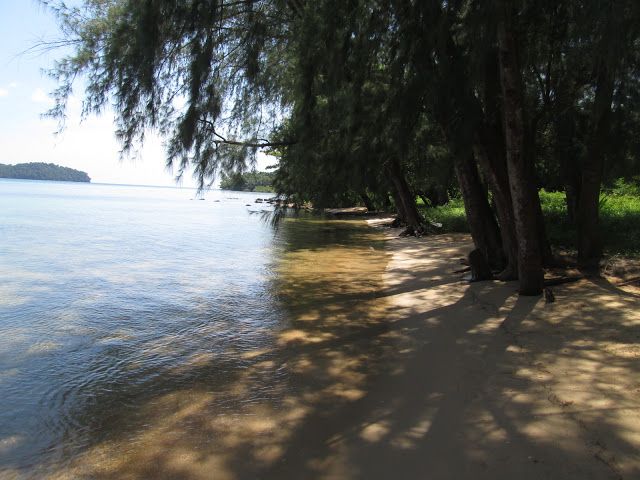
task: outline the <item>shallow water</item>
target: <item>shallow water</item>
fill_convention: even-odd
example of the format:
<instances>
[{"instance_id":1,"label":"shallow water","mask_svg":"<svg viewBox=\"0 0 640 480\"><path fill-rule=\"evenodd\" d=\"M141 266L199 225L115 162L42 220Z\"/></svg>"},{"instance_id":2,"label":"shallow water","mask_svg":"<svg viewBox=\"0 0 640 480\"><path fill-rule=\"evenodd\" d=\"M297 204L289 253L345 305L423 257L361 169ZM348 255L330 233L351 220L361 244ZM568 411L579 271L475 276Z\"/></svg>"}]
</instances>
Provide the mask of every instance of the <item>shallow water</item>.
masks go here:
<instances>
[{"instance_id":1,"label":"shallow water","mask_svg":"<svg viewBox=\"0 0 640 480\"><path fill-rule=\"evenodd\" d=\"M287 219L275 232L258 211L269 208L253 201L264 194L210 191L200 201L193 190L164 188L0 180L0 387L3 407L0 411L0 475L8 478L149 475L154 467L166 474L172 467L157 462L172 457L179 472L180 461L195 465L194 452L202 453L209 463L199 463L198 473L214 467L222 473L222 458L250 440L256 462L278 458L272 442L255 446L256 437L277 428L269 423L280 411L295 415L300 392L312 392L324 387L322 375L299 375L308 358L300 347L330 338L347 322L366 322L366 314L358 309L363 299L374 298L386 260L379 234L356 222L329 222L309 218Z\"/></svg>"}]
</instances>

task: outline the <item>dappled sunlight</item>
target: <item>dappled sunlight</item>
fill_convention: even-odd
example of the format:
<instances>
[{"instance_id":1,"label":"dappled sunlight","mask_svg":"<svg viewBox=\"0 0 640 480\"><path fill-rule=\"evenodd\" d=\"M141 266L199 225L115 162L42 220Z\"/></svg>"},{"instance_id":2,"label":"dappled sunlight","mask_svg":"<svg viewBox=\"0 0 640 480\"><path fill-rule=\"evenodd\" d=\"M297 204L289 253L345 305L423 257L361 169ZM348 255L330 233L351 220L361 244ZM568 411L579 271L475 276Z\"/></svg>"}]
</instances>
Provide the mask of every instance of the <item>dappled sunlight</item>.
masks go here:
<instances>
[{"instance_id":1,"label":"dappled sunlight","mask_svg":"<svg viewBox=\"0 0 640 480\"><path fill-rule=\"evenodd\" d=\"M97 437L81 454L70 459L51 478L217 478L410 478L537 479L632 478L639 470L640 317L638 299L594 280L554 287L557 303L547 304L540 298L518 297L514 283L484 282L467 284L455 272L459 260L471 247L466 236L437 236L418 240L386 237L383 230L371 229L373 249L350 243L346 229L323 248L313 238L283 249L274 288L289 321L274 331L259 332L263 341L241 347L230 345L223 351L195 352L164 372L163 387L142 399L136 410L115 411L112 421L121 427ZM165 350L171 342L163 338L156 346ZM113 332L116 339L127 332ZM363 234L356 229L357 243Z\"/></svg>"}]
</instances>

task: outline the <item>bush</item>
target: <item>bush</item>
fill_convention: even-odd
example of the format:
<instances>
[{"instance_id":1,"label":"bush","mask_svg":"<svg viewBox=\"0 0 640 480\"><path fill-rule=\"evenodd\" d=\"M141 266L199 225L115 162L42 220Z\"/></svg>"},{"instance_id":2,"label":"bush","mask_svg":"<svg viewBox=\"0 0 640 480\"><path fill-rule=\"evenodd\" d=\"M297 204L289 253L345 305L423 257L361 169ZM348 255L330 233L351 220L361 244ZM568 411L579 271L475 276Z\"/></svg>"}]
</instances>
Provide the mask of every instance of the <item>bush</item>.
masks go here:
<instances>
[{"instance_id":1,"label":"bush","mask_svg":"<svg viewBox=\"0 0 640 480\"><path fill-rule=\"evenodd\" d=\"M600 219L604 242L605 252L609 254L619 254L635 256L640 255L640 193L627 193L636 191L637 184L633 184L617 181L611 189L601 195L600 208ZM552 246L572 249L576 249L576 241L577 233L576 228L568 219L565 196L564 192L549 192L542 189L539 194L548 236ZM420 207L424 216L431 221L442 223L442 232L469 232L466 220L464 206L461 199L453 199L446 205L432 208Z\"/></svg>"},{"instance_id":2,"label":"bush","mask_svg":"<svg viewBox=\"0 0 640 480\"><path fill-rule=\"evenodd\" d=\"M469 228L466 219L464 205L462 199L458 198L453 198L446 205L434 207L426 207L422 203L420 209L424 217L433 222L441 223L443 233L450 232L469 232Z\"/></svg>"}]
</instances>

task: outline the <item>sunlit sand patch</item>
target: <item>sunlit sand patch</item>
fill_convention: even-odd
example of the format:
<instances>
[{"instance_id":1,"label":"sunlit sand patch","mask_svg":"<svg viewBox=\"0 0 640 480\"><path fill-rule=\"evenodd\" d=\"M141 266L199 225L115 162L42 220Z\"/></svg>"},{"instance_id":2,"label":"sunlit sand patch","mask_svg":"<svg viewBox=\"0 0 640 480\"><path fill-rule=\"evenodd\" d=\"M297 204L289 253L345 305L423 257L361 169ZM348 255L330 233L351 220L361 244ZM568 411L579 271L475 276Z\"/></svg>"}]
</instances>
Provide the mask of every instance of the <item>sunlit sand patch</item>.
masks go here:
<instances>
[{"instance_id":1,"label":"sunlit sand patch","mask_svg":"<svg viewBox=\"0 0 640 480\"><path fill-rule=\"evenodd\" d=\"M351 385L340 383L336 383L327 388L323 390L324 394L330 396L336 397L350 401L355 401L360 399L366 395L366 391L361 389L356 388Z\"/></svg>"},{"instance_id":2,"label":"sunlit sand patch","mask_svg":"<svg viewBox=\"0 0 640 480\"><path fill-rule=\"evenodd\" d=\"M380 441L387 436L390 431L390 425L388 421L380 421L378 422L372 423L365 425L360 433L360 437L364 440L371 443L376 443Z\"/></svg>"},{"instance_id":3,"label":"sunlit sand patch","mask_svg":"<svg viewBox=\"0 0 640 480\"><path fill-rule=\"evenodd\" d=\"M635 359L640 358L640 345L636 344L613 343L607 346L607 350L611 353L619 357L630 359Z\"/></svg>"},{"instance_id":4,"label":"sunlit sand patch","mask_svg":"<svg viewBox=\"0 0 640 480\"><path fill-rule=\"evenodd\" d=\"M418 419L415 425L409 428L408 430L397 436L391 441L391 444L400 449L409 449L414 448L419 441L427 435L431 427L433 417L438 410L430 408L425 411L421 416L423 418Z\"/></svg>"},{"instance_id":5,"label":"sunlit sand patch","mask_svg":"<svg viewBox=\"0 0 640 480\"><path fill-rule=\"evenodd\" d=\"M329 333L312 333L302 330L296 329L294 330L290 330L283 332L279 335L278 343L281 345L298 343L301 344L310 344L323 342L336 337Z\"/></svg>"}]
</instances>

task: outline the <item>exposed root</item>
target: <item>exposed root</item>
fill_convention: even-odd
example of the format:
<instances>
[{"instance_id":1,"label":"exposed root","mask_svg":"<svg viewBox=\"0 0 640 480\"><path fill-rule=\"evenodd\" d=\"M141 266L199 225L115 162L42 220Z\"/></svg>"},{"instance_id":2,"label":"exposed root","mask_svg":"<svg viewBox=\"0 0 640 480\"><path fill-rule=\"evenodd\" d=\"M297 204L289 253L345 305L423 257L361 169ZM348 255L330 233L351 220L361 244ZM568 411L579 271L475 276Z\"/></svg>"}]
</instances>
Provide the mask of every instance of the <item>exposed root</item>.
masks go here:
<instances>
[{"instance_id":1,"label":"exposed root","mask_svg":"<svg viewBox=\"0 0 640 480\"><path fill-rule=\"evenodd\" d=\"M585 278L584 276L580 275L581 276L564 277L548 279L544 280L544 286L547 287L554 286L567 283L572 283L582 279Z\"/></svg>"}]
</instances>

